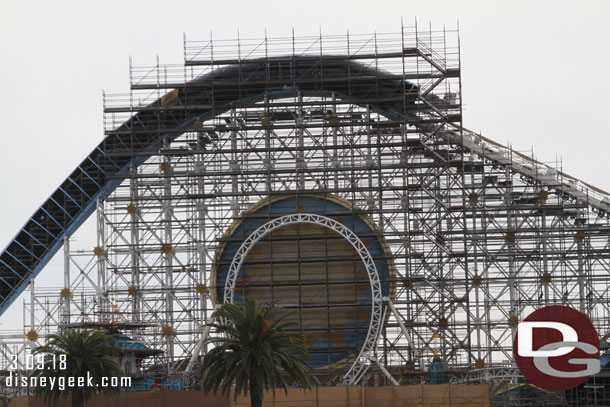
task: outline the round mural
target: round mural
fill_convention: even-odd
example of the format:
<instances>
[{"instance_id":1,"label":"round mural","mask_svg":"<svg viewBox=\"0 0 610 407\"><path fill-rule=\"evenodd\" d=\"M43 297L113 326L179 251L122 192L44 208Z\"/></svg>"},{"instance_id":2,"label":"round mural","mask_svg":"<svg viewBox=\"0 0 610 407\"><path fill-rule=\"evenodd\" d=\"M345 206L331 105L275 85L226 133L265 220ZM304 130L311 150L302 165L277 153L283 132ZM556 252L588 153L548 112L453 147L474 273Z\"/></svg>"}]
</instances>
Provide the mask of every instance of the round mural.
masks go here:
<instances>
[{"instance_id":1,"label":"round mural","mask_svg":"<svg viewBox=\"0 0 610 407\"><path fill-rule=\"evenodd\" d=\"M350 243L334 231L321 226L304 223L298 223L285 226L265 235L249 252L239 272L236 282L234 297L237 303L245 296L264 302L274 302L292 311L291 319L297 323L296 327L303 335L310 353L309 364L315 369L349 362L364 344L370 324L372 295L370 282L364 264ZM381 282L383 296L389 296L393 289L391 281L394 274L389 248L371 220L348 202L333 196L308 195L304 196L276 197L259 202L246 211L231 227L222 240L217 253L213 271L215 291L213 295L215 303L224 299L224 285L233 257L243 242L251 233L270 219L299 212L320 214L338 221L354 232L365 245L374 260Z\"/></svg>"}]
</instances>

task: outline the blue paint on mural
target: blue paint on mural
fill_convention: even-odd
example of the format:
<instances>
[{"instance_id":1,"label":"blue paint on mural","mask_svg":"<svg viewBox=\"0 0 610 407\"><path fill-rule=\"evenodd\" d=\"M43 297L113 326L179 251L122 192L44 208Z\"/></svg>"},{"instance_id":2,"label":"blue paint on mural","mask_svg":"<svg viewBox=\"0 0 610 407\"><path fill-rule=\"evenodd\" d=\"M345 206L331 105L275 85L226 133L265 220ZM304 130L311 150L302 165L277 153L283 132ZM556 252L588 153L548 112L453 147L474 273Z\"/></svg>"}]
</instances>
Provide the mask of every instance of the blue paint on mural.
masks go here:
<instances>
[{"instance_id":1,"label":"blue paint on mural","mask_svg":"<svg viewBox=\"0 0 610 407\"><path fill-rule=\"evenodd\" d=\"M290 197L278 200L262 207L248 215L232 233L222 252L217 264L216 287L216 295L220 302L224 300L224 286L231 261L244 240L256 229L273 218L300 212L319 214L335 219L354 232L366 246L374 260L381 281L383 296L388 296L390 289L390 273L388 261L384 256L383 245L376 236L376 233L358 213L340 204L320 197L312 196ZM356 304L360 313L364 312L367 318L363 318L359 315L357 319L348 319L347 326L341 328L343 332L344 347L335 343L326 336L319 338L309 347L310 353L309 364L315 368L323 367L340 361L354 353L358 352L364 343L368 332L371 310L372 293L369 285L365 285L358 293ZM366 269L359 257L356 261L357 271L366 274ZM243 281L248 269L246 264L240 270L237 280ZM243 302L243 293L235 289L234 298L236 302Z\"/></svg>"}]
</instances>

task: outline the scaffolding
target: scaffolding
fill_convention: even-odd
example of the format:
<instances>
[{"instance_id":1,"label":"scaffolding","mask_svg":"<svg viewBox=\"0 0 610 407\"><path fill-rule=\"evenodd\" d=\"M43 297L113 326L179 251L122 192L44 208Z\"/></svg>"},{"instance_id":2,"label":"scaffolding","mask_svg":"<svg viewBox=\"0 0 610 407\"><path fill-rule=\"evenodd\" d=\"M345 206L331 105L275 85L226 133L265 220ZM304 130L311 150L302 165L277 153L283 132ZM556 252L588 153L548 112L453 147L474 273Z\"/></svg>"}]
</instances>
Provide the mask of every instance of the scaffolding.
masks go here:
<instances>
[{"instance_id":1,"label":"scaffolding","mask_svg":"<svg viewBox=\"0 0 610 407\"><path fill-rule=\"evenodd\" d=\"M105 180L111 193L97 200L97 232L92 252L74 252L66 236L63 246L65 257L64 285L60 293L33 289L24 316L25 350L56 329L87 324L120 324L148 346L165 351L151 360L150 367L169 375L182 375L217 303L224 298L225 281L218 278L226 246L241 245L246 236L232 233L249 221L261 225L281 215L310 213L346 224L347 218L370 226L357 236L370 251L378 272L380 298L358 294L370 279L358 272L365 261L354 247L343 247L338 232L315 222L308 231L294 227L267 234L250 262L252 279L244 278L236 286L243 294L274 300L304 315L312 308L328 317L319 326L301 317L299 328L306 336L312 331L310 349L323 354L346 353L315 368L315 380L322 384L410 384L427 382L429 363L436 357L445 364L447 377L453 382L520 381L512 359L512 345L518 322L535 309L548 304L566 304L588 315L605 343L610 335L610 195L526 154L520 153L462 127L459 38L456 31L402 27L401 32L363 35L184 41L184 64L130 67L130 93L104 96L104 166L118 169ZM377 336L358 336L372 325L372 310L378 302L382 312ZM310 264L327 271L312 279ZM289 267L299 271L296 278L285 277ZM292 210L273 209L288 201ZM334 318L342 309L353 317ZM367 352L357 353L369 341Z\"/></svg>"}]
</instances>

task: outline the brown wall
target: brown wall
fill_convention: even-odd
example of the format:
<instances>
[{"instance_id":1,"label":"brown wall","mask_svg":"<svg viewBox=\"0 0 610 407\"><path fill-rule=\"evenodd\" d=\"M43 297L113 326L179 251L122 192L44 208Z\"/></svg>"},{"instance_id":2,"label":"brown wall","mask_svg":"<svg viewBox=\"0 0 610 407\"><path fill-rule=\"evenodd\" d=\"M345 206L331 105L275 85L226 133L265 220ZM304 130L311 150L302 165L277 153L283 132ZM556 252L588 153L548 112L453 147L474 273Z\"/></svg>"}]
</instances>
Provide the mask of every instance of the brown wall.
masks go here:
<instances>
[{"instance_id":1,"label":"brown wall","mask_svg":"<svg viewBox=\"0 0 610 407\"><path fill-rule=\"evenodd\" d=\"M278 390L274 397L271 392L266 393L263 405L267 407L438 407L442 406L463 407L489 407L489 385L468 385L440 384L438 385L422 385L375 387L317 387L305 392L299 389L289 389L288 394ZM216 407L246 407L250 405L248 398L241 397L235 402L230 398L206 396L200 391L150 391L146 392L122 393L113 397L96 396L86 405L90 407L175 407L182 406L193 407L197 406ZM44 407L43 400L25 397L12 399L10 407ZM57 407L70 407L69 400L60 399Z\"/></svg>"},{"instance_id":2,"label":"brown wall","mask_svg":"<svg viewBox=\"0 0 610 407\"><path fill-rule=\"evenodd\" d=\"M228 400L224 397L204 396L203 392L199 391L147 391L143 392L124 392L110 397L99 395L94 396L87 404L87 407L177 407L181 406L194 407L198 406L223 407L229 407ZM44 407L45 405L43 398L25 397L13 398L10 407ZM70 398L66 399L60 398L57 407L71 407Z\"/></svg>"}]
</instances>

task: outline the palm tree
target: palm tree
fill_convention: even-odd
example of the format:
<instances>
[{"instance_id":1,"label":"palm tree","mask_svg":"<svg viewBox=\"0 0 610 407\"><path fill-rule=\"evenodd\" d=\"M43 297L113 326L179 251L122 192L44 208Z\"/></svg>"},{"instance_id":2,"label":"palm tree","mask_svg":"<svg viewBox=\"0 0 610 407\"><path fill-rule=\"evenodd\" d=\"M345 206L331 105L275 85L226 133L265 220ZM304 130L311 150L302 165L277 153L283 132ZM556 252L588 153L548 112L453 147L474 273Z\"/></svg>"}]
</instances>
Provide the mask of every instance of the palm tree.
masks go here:
<instances>
[{"instance_id":1,"label":"palm tree","mask_svg":"<svg viewBox=\"0 0 610 407\"><path fill-rule=\"evenodd\" d=\"M56 404L61 394L65 399L71 393L73 407L83 407L94 393L112 394L118 392L119 388L108 385L107 387L102 387L102 377L118 377L123 375L118 364L109 358L113 355L117 354L118 348L111 346L114 339L99 331L74 329L75 330L66 330L59 334L50 335L45 345L37 347L34 351L35 354L43 354L45 362L44 368L33 372L40 382L40 377L46 377L46 386L36 386L33 393L38 397L42 395L48 404ZM73 387L69 387L69 377L73 377L77 382L80 377L84 377L84 386L78 386L78 381ZM92 377L93 387L87 385L87 377ZM51 387L50 380L54 380L55 385ZM62 381L64 383L63 390L59 385ZM65 364L60 362L65 359Z\"/></svg>"},{"instance_id":2,"label":"palm tree","mask_svg":"<svg viewBox=\"0 0 610 407\"><path fill-rule=\"evenodd\" d=\"M212 338L208 342L217 345L204 356L199 373L202 378L203 389L205 393L220 391L228 396L233 386L235 400L241 394L247 395L249 389L252 407L262 407L263 390L282 388L287 391L286 377L290 376L302 387L309 388L310 384L307 366L303 359L308 354L300 334L295 332L288 332L287 329L297 324L284 321L287 313L280 314L280 308L274 304L265 304L259 305L255 299L245 298L243 304L224 303L213 315L219 323L211 324L221 336Z\"/></svg>"}]
</instances>

